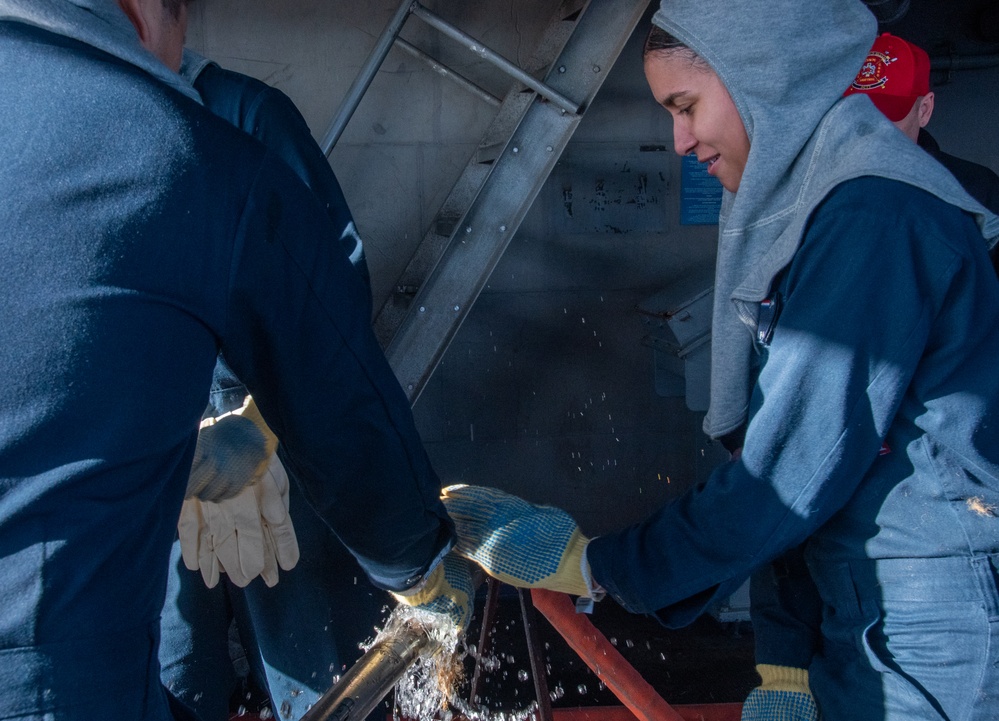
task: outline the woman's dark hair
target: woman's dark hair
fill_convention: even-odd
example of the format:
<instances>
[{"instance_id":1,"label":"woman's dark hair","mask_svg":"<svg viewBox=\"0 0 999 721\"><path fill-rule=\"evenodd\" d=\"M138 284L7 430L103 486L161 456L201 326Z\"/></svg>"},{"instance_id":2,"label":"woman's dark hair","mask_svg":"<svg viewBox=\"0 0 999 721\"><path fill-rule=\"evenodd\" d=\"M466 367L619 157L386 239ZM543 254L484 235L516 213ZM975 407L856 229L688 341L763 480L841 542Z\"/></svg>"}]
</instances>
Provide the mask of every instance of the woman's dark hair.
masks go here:
<instances>
[{"instance_id":1,"label":"woman's dark hair","mask_svg":"<svg viewBox=\"0 0 999 721\"><path fill-rule=\"evenodd\" d=\"M700 66L707 66L706 62L693 50L686 44L657 25L653 24L643 46L642 55L644 59L654 53L660 52L668 54L676 53L687 58L694 64Z\"/></svg>"}]
</instances>

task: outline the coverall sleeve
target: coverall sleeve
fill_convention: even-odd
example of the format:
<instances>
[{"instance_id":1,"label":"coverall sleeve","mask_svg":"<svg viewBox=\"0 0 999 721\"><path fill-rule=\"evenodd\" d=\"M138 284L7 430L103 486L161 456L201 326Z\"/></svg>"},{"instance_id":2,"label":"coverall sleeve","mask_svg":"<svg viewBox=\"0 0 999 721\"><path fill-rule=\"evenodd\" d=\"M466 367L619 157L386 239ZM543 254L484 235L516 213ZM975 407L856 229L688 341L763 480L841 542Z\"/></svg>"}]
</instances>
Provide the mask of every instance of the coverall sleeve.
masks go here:
<instances>
[{"instance_id":1,"label":"coverall sleeve","mask_svg":"<svg viewBox=\"0 0 999 721\"><path fill-rule=\"evenodd\" d=\"M362 242L339 181L301 114L288 96L274 87L265 87L256 98L247 115L248 132L263 143L289 165L292 169L313 191L321 202L335 227L335 236L366 284L370 287L370 277L363 251Z\"/></svg>"},{"instance_id":2,"label":"coverall sleeve","mask_svg":"<svg viewBox=\"0 0 999 721\"><path fill-rule=\"evenodd\" d=\"M227 319L220 340L222 353L253 396L261 412L282 443L286 457L312 505L355 556L375 584L390 590L404 589L415 583L453 538L453 527L439 498L440 484L419 439L409 404L371 330L365 299L368 290L343 254L324 250L322 240L332 232L332 224L320 204L286 165L269 152L262 164L240 221L228 289Z\"/></svg>"},{"instance_id":3,"label":"coverall sleeve","mask_svg":"<svg viewBox=\"0 0 999 721\"><path fill-rule=\"evenodd\" d=\"M677 627L691 622L712 600L730 595L756 568L803 542L847 503L874 461L920 360L934 318L955 272L956 256L943 241L926 242L921 204L929 197L897 182L879 181L892 197L879 197L885 204L870 202L869 187L851 181L834 190L813 215L798 252L785 274L783 304L751 400L750 420L741 457L716 468L709 479L638 525L593 540L587 552L594 577L622 605L633 611L656 614L665 625Z\"/></svg>"},{"instance_id":4,"label":"coverall sleeve","mask_svg":"<svg viewBox=\"0 0 999 721\"><path fill-rule=\"evenodd\" d=\"M335 226L332 238L336 239L366 283L370 286L370 278L361 240L341 187L326 157L313 137L305 120L291 99L283 92L251 77L222 68L214 63L208 63L194 79L194 84L209 110L232 123L262 143L288 165L317 196Z\"/></svg>"},{"instance_id":5,"label":"coverall sleeve","mask_svg":"<svg viewBox=\"0 0 999 721\"><path fill-rule=\"evenodd\" d=\"M822 606L818 591L805 563L802 546L796 546L772 561L755 570L750 578L750 613L754 636L755 663L807 669L818 647Z\"/></svg>"}]
</instances>

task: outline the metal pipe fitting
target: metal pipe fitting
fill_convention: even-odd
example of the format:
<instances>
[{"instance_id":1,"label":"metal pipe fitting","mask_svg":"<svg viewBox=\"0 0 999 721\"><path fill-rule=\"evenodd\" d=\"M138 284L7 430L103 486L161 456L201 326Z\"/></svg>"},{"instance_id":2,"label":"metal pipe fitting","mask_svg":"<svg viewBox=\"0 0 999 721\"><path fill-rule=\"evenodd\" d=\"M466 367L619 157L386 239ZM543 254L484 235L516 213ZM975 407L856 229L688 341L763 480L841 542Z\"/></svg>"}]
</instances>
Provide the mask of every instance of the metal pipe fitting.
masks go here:
<instances>
[{"instance_id":1,"label":"metal pipe fitting","mask_svg":"<svg viewBox=\"0 0 999 721\"><path fill-rule=\"evenodd\" d=\"M300 721L362 721L381 701L395 685L407 670L422 654L432 651L438 643L420 623L410 620L388 626L368 650L312 707Z\"/></svg>"}]
</instances>

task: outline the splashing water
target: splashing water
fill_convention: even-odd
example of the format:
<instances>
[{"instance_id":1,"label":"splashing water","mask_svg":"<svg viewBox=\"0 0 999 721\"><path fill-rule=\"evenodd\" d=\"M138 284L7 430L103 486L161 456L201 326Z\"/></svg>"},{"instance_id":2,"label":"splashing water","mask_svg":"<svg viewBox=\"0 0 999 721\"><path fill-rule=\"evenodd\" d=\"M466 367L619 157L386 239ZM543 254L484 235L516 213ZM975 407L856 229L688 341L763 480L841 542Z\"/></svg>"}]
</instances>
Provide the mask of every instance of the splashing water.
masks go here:
<instances>
[{"instance_id":1,"label":"splashing water","mask_svg":"<svg viewBox=\"0 0 999 721\"><path fill-rule=\"evenodd\" d=\"M384 629L375 638L372 645L388 634L399 633L399 628L416 624L431 637L431 642L427 650L416 659L396 685L394 698L393 719L453 721L460 718L469 721L527 721L537 718L537 702L533 700L527 708L511 711L495 711L479 706L479 698L474 705L461 695L464 678L464 661L467 656L476 659L483 669L495 670L504 659L513 662L513 658L479 657L475 645L466 643L456 626L440 615L426 613L404 606L399 606L391 614Z\"/></svg>"}]
</instances>

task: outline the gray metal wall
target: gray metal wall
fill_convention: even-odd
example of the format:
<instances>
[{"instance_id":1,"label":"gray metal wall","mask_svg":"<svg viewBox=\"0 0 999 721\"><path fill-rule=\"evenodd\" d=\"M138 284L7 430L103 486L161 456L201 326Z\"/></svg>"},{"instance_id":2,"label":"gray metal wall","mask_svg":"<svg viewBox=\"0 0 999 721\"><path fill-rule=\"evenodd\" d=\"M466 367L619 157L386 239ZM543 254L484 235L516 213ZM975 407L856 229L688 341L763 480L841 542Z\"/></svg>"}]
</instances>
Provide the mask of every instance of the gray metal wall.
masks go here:
<instances>
[{"instance_id":1,"label":"gray metal wall","mask_svg":"<svg viewBox=\"0 0 999 721\"><path fill-rule=\"evenodd\" d=\"M687 410L683 397L662 397L654 390L653 351L641 341L648 331L636 309L641 301L665 289L681 300L709 283L714 256L714 227L679 224L679 159L672 151L669 116L653 103L641 72L640 41L648 25L642 25L613 69L565 153L414 409L425 441L443 481L495 485L536 500L557 503L574 513L588 532L598 533L641 519L673 495L706 476L726 455L700 432L701 414ZM397 49L392 52L330 158L364 238L373 278L376 309L382 304L492 117L493 109ZM354 3L343 0L204 0L193 4L188 44L228 67L254 75L284 90L298 105L319 139L382 29L398 6L394 0ZM955 72L949 84L937 87L937 110L930 127L945 150L999 169L999 125L995 117L999 69ZM557 2L518 0L476 3L436 0L425 5L513 61L526 64ZM500 97L511 83L488 64L411 18L402 36Z\"/></svg>"}]
</instances>

